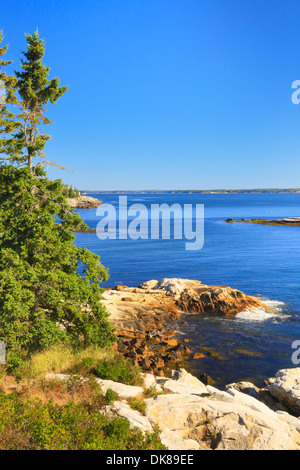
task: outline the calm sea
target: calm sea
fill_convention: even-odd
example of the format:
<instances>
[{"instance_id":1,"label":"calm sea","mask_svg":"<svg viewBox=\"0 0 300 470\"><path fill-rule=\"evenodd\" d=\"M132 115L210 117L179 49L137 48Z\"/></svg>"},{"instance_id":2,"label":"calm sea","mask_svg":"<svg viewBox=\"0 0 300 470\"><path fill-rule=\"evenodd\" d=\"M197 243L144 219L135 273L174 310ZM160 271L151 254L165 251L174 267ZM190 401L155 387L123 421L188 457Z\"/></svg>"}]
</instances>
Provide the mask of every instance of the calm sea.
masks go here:
<instances>
[{"instance_id":1,"label":"calm sea","mask_svg":"<svg viewBox=\"0 0 300 470\"><path fill-rule=\"evenodd\" d=\"M283 227L242 224L227 224L224 220L228 218L281 218L291 216L300 216L300 194L165 194L128 194L128 204L141 203L148 207L152 204L205 204L205 238L203 250L197 251L185 251L185 240L99 240L95 233L77 234L76 243L100 255L101 261L110 271L110 278L104 286L111 287L117 284L136 286L151 279L160 280L165 277L197 279L208 285L225 285L239 289L245 293L266 299L273 312L273 316L267 318L261 311L247 312L234 319L215 319L192 314L186 316L187 325L177 324L177 336L191 340L189 346L195 352L200 352L199 347L213 347L224 359L207 358L189 361L195 373L207 372L220 387L233 381L250 379L260 386L265 378L272 376L281 368L295 367L291 360L293 341L300 339L300 227ZM78 210L82 218L91 228L95 228L100 219L96 215L96 209ZM118 194L90 194L118 208ZM237 351L242 349L255 354L255 356L244 355Z\"/></svg>"}]
</instances>

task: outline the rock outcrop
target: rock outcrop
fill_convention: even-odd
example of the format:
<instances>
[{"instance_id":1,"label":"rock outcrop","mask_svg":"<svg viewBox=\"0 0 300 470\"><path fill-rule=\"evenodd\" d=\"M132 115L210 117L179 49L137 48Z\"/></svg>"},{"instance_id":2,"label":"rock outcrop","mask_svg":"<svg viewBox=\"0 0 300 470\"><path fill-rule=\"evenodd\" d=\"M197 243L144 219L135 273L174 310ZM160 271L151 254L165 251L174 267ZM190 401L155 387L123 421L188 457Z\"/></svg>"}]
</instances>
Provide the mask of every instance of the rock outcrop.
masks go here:
<instances>
[{"instance_id":1,"label":"rock outcrop","mask_svg":"<svg viewBox=\"0 0 300 470\"><path fill-rule=\"evenodd\" d=\"M229 287L207 286L196 280L176 279L163 279L162 281L152 280L145 283L136 288L132 288L124 286L118 286L114 289L107 289L102 296L102 302L110 315L110 321L115 325L117 334L119 338L118 349L124 356L129 357L146 371L151 371L158 375L158 370L163 370L166 364L171 362L173 369L179 366L174 365L191 353L187 345L179 342L176 338L172 337L172 332L165 330L172 328L172 323L179 319L180 315L185 312L232 317L248 309L263 308L267 311L267 307L253 297L247 296L240 291ZM152 341L151 347L149 347L149 340ZM157 343L154 348L153 341Z\"/></svg>"},{"instance_id":2,"label":"rock outcrop","mask_svg":"<svg viewBox=\"0 0 300 470\"><path fill-rule=\"evenodd\" d=\"M69 206L73 209L77 208L84 209L96 208L103 202L95 198L88 196L82 195L74 198L67 198L66 201Z\"/></svg>"},{"instance_id":3,"label":"rock outcrop","mask_svg":"<svg viewBox=\"0 0 300 470\"><path fill-rule=\"evenodd\" d=\"M176 446L176 441L164 441L164 436L169 432L184 441L184 449L227 450L293 450L300 449L300 420L284 412L275 412L258 400L234 389L230 388L225 392L210 386L205 387L200 381L182 369L177 376L177 380L166 381L163 386L165 394L146 400L147 406L145 415L151 423L159 426L163 431L160 439L173 450L177 450L181 448ZM300 368L296 372L300 378ZM169 386L172 381L174 386Z\"/></svg>"},{"instance_id":4,"label":"rock outcrop","mask_svg":"<svg viewBox=\"0 0 300 470\"><path fill-rule=\"evenodd\" d=\"M296 417L300 416L300 380L299 367L294 369L285 369L281 370L276 373L276 377L267 380L267 387L273 397L277 399L281 403L285 405Z\"/></svg>"},{"instance_id":5,"label":"rock outcrop","mask_svg":"<svg viewBox=\"0 0 300 470\"><path fill-rule=\"evenodd\" d=\"M259 395L259 389L248 383L234 387L238 384L230 384L225 392L211 386L206 386L198 379L183 369L173 372L172 379L146 374L142 375L144 382L143 388L119 384L115 382L98 379L97 382L104 392L109 388L117 392L118 398L113 405L108 406L99 412L112 416L116 415L126 418L130 424L131 428L137 428L144 433L151 432L156 425L161 429L160 437L163 444L170 450L300 450L300 419L284 411L274 411L259 400L236 389L239 388ZM276 378L268 380L269 386L277 381L276 389L279 385L286 391L279 395L286 403L286 394L297 396L300 390L300 368L280 371L276 374ZM130 406L130 399L137 397L144 401L146 406L143 414ZM46 380L69 380L71 376L63 374L47 374ZM154 398L145 398L152 390Z\"/></svg>"},{"instance_id":6,"label":"rock outcrop","mask_svg":"<svg viewBox=\"0 0 300 470\"><path fill-rule=\"evenodd\" d=\"M156 328L178 318L182 312L206 314L220 316L233 317L237 314L250 308L263 308L268 311L267 307L253 297L247 296L240 291L229 287L204 285L198 280L175 279L164 279L160 282L155 280L144 283L137 288L131 288L124 286L117 286L116 289L108 290L103 294L102 301L110 315L110 319L115 325L118 331L122 333L126 332L129 336L144 335L149 328Z\"/></svg>"}]
</instances>

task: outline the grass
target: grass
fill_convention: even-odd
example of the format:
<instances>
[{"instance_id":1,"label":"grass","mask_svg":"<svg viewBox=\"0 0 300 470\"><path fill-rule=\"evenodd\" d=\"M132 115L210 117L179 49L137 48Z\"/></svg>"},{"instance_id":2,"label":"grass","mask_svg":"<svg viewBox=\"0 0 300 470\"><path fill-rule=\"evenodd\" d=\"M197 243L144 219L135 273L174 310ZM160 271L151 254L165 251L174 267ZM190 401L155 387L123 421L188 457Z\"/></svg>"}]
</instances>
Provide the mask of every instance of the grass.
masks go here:
<instances>
[{"instance_id":1,"label":"grass","mask_svg":"<svg viewBox=\"0 0 300 470\"><path fill-rule=\"evenodd\" d=\"M142 384L142 380L140 374L141 371L139 367L133 365L130 360L126 359L120 355L115 355L114 357L108 358L103 359L99 361L94 371L97 376L102 379L110 380L133 386Z\"/></svg>"},{"instance_id":2,"label":"grass","mask_svg":"<svg viewBox=\"0 0 300 470\"><path fill-rule=\"evenodd\" d=\"M145 415L146 411L146 402L142 400L131 400L130 402L129 400L130 407L134 410L138 411L142 414Z\"/></svg>"},{"instance_id":3,"label":"grass","mask_svg":"<svg viewBox=\"0 0 300 470\"><path fill-rule=\"evenodd\" d=\"M91 368L104 359L113 359L114 355L112 351L99 348L94 346L83 349L73 350L68 346L61 344L49 350L34 354L31 358L17 373L18 376L30 378L38 378L43 377L48 373L80 373L83 375Z\"/></svg>"},{"instance_id":4,"label":"grass","mask_svg":"<svg viewBox=\"0 0 300 470\"><path fill-rule=\"evenodd\" d=\"M18 370L17 376L7 375L3 366L0 375L0 450L165 450L160 441L158 428L152 433L143 434L137 429L131 429L127 419L116 416L106 416L105 405L111 405L118 398L116 393L109 389L104 396L94 374L96 369L113 380L117 377L120 381L136 384L141 382L140 370L128 360L110 350L92 347L81 350L72 350L63 344L48 351L33 355L23 367ZM73 374L68 380L46 380L44 376L50 372L58 374L62 373ZM132 408L145 413L145 403L142 395L130 403Z\"/></svg>"}]
</instances>

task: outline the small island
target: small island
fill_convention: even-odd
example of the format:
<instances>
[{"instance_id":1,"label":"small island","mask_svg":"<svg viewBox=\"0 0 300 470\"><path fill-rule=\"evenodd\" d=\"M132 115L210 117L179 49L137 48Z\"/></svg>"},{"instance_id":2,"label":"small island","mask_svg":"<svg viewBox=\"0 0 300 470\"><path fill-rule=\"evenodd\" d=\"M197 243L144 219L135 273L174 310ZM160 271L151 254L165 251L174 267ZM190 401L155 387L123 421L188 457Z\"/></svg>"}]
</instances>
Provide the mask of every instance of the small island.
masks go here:
<instances>
[{"instance_id":1,"label":"small island","mask_svg":"<svg viewBox=\"0 0 300 470\"><path fill-rule=\"evenodd\" d=\"M79 196L72 198L67 198L66 201L69 206L73 209L87 209L96 208L100 206L103 201L101 201L95 198L88 196L83 195L79 195Z\"/></svg>"},{"instance_id":2,"label":"small island","mask_svg":"<svg viewBox=\"0 0 300 470\"><path fill-rule=\"evenodd\" d=\"M259 224L263 225L284 226L300 226L300 217L287 217L289 218L277 219L273 220L265 219L237 219L237 220L230 218L225 221L228 223L242 223Z\"/></svg>"}]
</instances>

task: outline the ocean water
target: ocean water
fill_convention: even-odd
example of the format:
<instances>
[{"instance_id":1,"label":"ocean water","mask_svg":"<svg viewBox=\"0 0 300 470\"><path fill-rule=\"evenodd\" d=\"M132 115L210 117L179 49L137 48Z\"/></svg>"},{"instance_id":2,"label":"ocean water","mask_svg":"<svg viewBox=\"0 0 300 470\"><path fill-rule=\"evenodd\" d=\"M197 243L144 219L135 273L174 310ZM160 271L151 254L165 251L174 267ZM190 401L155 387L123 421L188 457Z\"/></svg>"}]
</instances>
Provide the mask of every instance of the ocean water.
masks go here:
<instances>
[{"instance_id":1,"label":"ocean water","mask_svg":"<svg viewBox=\"0 0 300 470\"><path fill-rule=\"evenodd\" d=\"M204 204L205 212L204 229L205 235L203 248L199 251L185 251L185 240L117 240L99 240L95 233L78 233L76 243L100 255L101 261L110 271L110 279L102 286L109 287L119 284L135 286L151 279L160 280L165 277L197 279L208 285L225 285L239 289L246 294L260 297L273 310L270 316L259 310L244 312L234 319L212 318L192 314L184 315L174 327L176 336L190 340L189 346L193 352L201 352L201 347L212 348L221 355L219 359L207 357L189 362L195 374L208 373L220 387L237 380L251 380L259 385L281 368L295 367L291 358L293 352L292 343L300 338L300 227L282 227L244 224L229 224L224 221L228 218L280 218L300 215L300 194L169 194L128 194L128 205L138 203L148 206L152 204ZM95 228L100 219L96 214L96 209L78 210L82 218L91 228ZM90 194L118 208L119 198L117 194L98 194ZM252 355L241 354L241 350L246 351Z\"/></svg>"}]
</instances>

